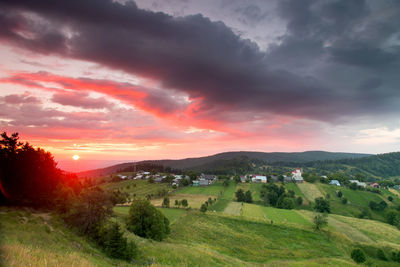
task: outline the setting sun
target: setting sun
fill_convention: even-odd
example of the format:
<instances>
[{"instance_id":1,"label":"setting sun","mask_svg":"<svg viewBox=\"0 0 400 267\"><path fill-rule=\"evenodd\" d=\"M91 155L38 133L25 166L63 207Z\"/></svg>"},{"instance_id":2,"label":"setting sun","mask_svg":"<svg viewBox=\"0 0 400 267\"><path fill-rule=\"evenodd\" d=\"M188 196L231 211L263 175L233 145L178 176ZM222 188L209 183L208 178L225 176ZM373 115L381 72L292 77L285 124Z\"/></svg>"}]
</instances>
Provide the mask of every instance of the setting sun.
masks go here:
<instances>
[{"instance_id":1,"label":"setting sun","mask_svg":"<svg viewBox=\"0 0 400 267\"><path fill-rule=\"evenodd\" d=\"M73 155L72 158L74 160L79 160L80 156L79 158L79 155Z\"/></svg>"}]
</instances>

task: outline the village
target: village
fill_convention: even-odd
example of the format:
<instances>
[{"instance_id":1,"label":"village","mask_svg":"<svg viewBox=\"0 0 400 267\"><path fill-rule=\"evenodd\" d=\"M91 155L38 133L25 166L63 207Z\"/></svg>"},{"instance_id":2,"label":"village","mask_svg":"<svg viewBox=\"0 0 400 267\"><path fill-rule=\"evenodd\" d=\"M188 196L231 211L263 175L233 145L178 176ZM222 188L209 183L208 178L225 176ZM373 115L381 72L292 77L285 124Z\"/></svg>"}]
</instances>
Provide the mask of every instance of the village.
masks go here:
<instances>
[{"instance_id":1,"label":"village","mask_svg":"<svg viewBox=\"0 0 400 267\"><path fill-rule=\"evenodd\" d=\"M168 173L152 173L148 171L140 171L130 175L116 174L122 180L148 180L152 183L169 183L174 188L185 186L192 186L196 187L201 186L208 186L216 182L216 181L226 179L233 180L237 177L239 178L241 183L270 183L274 182L293 183L302 183L306 182L303 176L303 172L301 168L296 168L289 174L274 175L248 174L239 176L220 176L213 174L206 174L202 173L198 175L195 178L188 175ZM349 179L346 185L352 185L353 183L356 188L381 188L380 184L376 182L371 182L369 183L360 181L356 179ZM329 179L327 175L322 175L321 178L329 181L329 185L340 187L344 185L339 180ZM394 189L400 189L400 185L395 185Z\"/></svg>"}]
</instances>

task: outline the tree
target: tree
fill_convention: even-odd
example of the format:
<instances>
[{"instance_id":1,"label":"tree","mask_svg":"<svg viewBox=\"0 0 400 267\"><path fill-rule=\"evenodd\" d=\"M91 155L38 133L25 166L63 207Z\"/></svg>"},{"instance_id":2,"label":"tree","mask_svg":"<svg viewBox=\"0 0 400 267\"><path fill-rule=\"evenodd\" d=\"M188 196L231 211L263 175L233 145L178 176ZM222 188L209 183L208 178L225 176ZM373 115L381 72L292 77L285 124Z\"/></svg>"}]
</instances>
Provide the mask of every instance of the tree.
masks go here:
<instances>
[{"instance_id":1,"label":"tree","mask_svg":"<svg viewBox=\"0 0 400 267\"><path fill-rule=\"evenodd\" d=\"M327 215L325 214L316 214L313 219L314 227L315 230L319 230L328 225Z\"/></svg>"},{"instance_id":2,"label":"tree","mask_svg":"<svg viewBox=\"0 0 400 267\"><path fill-rule=\"evenodd\" d=\"M226 187L228 187L230 183L229 180L225 179L223 182L223 186Z\"/></svg>"},{"instance_id":3,"label":"tree","mask_svg":"<svg viewBox=\"0 0 400 267\"><path fill-rule=\"evenodd\" d=\"M180 202L180 201L176 199L174 204L175 204L176 207L179 207L181 203Z\"/></svg>"},{"instance_id":4,"label":"tree","mask_svg":"<svg viewBox=\"0 0 400 267\"><path fill-rule=\"evenodd\" d=\"M105 253L110 257L115 258L124 259L129 261L137 255L137 248L136 244L132 241L128 242L126 238L123 237L123 232L121 232L119 224L115 223L112 223L111 227L107 228L102 228L99 233L100 238L99 240L99 244L102 248Z\"/></svg>"},{"instance_id":5,"label":"tree","mask_svg":"<svg viewBox=\"0 0 400 267\"><path fill-rule=\"evenodd\" d=\"M392 196L388 196L388 199L391 203L393 201L393 197Z\"/></svg>"},{"instance_id":6,"label":"tree","mask_svg":"<svg viewBox=\"0 0 400 267\"><path fill-rule=\"evenodd\" d=\"M206 204L202 204L200 208L200 211L204 213L207 211L207 205Z\"/></svg>"},{"instance_id":7,"label":"tree","mask_svg":"<svg viewBox=\"0 0 400 267\"><path fill-rule=\"evenodd\" d=\"M392 225L398 225L400 221L400 217L398 213L399 212L397 212L393 210L387 212L385 217L386 217L387 222Z\"/></svg>"},{"instance_id":8,"label":"tree","mask_svg":"<svg viewBox=\"0 0 400 267\"><path fill-rule=\"evenodd\" d=\"M300 197L297 197L296 201L299 206L302 205L303 201L302 197L298 196Z\"/></svg>"},{"instance_id":9,"label":"tree","mask_svg":"<svg viewBox=\"0 0 400 267\"><path fill-rule=\"evenodd\" d=\"M323 213L324 212L330 213L330 206L329 201L321 197L319 197L315 199L315 205L314 209L319 212Z\"/></svg>"},{"instance_id":10,"label":"tree","mask_svg":"<svg viewBox=\"0 0 400 267\"><path fill-rule=\"evenodd\" d=\"M348 201L347 198L342 198L342 204L345 204L343 205L347 204Z\"/></svg>"},{"instance_id":11,"label":"tree","mask_svg":"<svg viewBox=\"0 0 400 267\"><path fill-rule=\"evenodd\" d=\"M186 208L188 205L188 201L186 199L182 199L181 201L181 205Z\"/></svg>"},{"instance_id":12,"label":"tree","mask_svg":"<svg viewBox=\"0 0 400 267\"><path fill-rule=\"evenodd\" d=\"M241 189L239 189L239 190L235 192L235 197L236 195L237 202L245 202L245 195L243 190Z\"/></svg>"},{"instance_id":13,"label":"tree","mask_svg":"<svg viewBox=\"0 0 400 267\"><path fill-rule=\"evenodd\" d=\"M163 200L162 207L169 208L170 204L170 201L168 197L165 197Z\"/></svg>"},{"instance_id":14,"label":"tree","mask_svg":"<svg viewBox=\"0 0 400 267\"><path fill-rule=\"evenodd\" d=\"M251 203L253 202L252 197L251 191L246 191L244 198L244 201L247 203Z\"/></svg>"},{"instance_id":15,"label":"tree","mask_svg":"<svg viewBox=\"0 0 400 267\"><path fill-rule=\"evenodd\" d=\"M283 209L293 209L294 207L294 199L289 197L285 197L283 196L278 200L277 205L277 207Z\"/></svg>"},{"instance_id":16,"label":"tree","mask_svg":"<svg viewBox=\"0 0 400 267\"><path fill-rule=\"evenodd\" d=\"M158 210L146 200L141 199L133 202L131 206L129 211L129 215L126 222L126 226L128 230L132 232L141 237L153 239L159 241L163 240L170 232L169 224L169 220Z\"/></svg>"},{"instance_id":17,"label":"tree","mask_svg":"<svg viewBox=\"0 0 400 267\"><path fill-rule=\"evenodd\" d=\"M87 234L91 236L96 233L97 233L99 228L104 221L111 216L113 207L112 203L108 194L98 187L90 188L83 191L74 199L70 209L66 215L64 215L64 218L67 223L76 227L81 233Z\"/></svg>"},{"instance_id":18,"label":"tree","mask_svg":"<svg viewBox=\"0 0 400 267\"><path fill-rule=\"evenodd\" d=\"M362 250L358 248L357 249L353 249L351 253L351 257L354 261L358 263L362 263L366 261L366 258Z\"/></svg>"},{"instance_id":19,"label":"tree","mask_svg":"<svg viewBox=\"0 0 400 267\"><path fill-rule=\"evenodd\" d=\"M235 183L240 183L241 181L241 179L239 175L235 175L234 178Z\"/></svg>"},{"instance_id":20,"label":"tree","mask_svg":"<svg viewBox=\"0 0 400 267\"><path fill-rule=\"evenodd\" d=\"M349 187L349 188L353 190L357 190L358 187L356 183L351 183Z\"/></svg>"},{"instance_id":21,"label":"tree","mask_svg":"<svg viewBox=\"0 0 400 267\"><path fill-rule=\"evenodd\" d=\"M337 197L340 198L344 195L343 194L340 190L337 192Z\"/></svg>"},{"instance_id":22,"label":"tree","mask_svg":"<svg viewBox=\"0 0 400 267\"><path fill-rule=\"evenodd\" d=\"M40 207L44 206L49 207L53 207L57 191L57 187L65 181L61 171L55 166L57 165L51 153L45 151L39 148L35 149L28 143L19 142L19 133L13 133L10 137L4 131L1 135L0 146L0 201L7 202L11 204L24 205Z\"/></svg>"}]
</instances>

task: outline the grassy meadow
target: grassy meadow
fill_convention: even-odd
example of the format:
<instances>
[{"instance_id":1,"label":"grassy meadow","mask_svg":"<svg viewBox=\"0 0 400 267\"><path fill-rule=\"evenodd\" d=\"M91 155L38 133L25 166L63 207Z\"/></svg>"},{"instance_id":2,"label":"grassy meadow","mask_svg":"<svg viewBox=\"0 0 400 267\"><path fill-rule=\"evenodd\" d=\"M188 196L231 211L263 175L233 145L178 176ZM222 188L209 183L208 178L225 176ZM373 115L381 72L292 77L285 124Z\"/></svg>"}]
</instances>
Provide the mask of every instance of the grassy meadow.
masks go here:
<instances>
[{"instance_id":1,"label":"grassy meadow","mask_svg":"<svg viewBox=\"0 0 400 267\"><path fill-rule=\"evenodd\" d=\"M158 208L170 221L171 233L164 241L160 242L143 239L125 230L125 220L129 212L129 206L118 206L114 208L114 217L110 218L121 224L125 237L136 242L141 252L133 265L168 266L358 266L350 257L351 249L360 248L366 253L367 259L366 266L398 266L392 262L381 261L376 257L379 248L389 257L392 251L400 251L400 230L382 222L343 216L344 212L328 216L328 225L323 231L314 231L312 220L314 212L300 209L292 210L277 209L260 205L259 192L261 184L236 184L232 182L226 188L219 182L207 187L186 187L169 193L170 205L174 206L174 199L187 199L192 208L187 210L182 208ZM20 209L2 208L0 212L0 221L3 227L4 241L0 247L3 252L3 259L7 266L129 266L127 262L109 259L92 243L65 226L55 215ZM330 201L335 212L341 206L335 194L337 187L321 184L305 184L301 185L290 183L285 188L295 191L296 195L310 198L316 195L331 195ZM344 195L349 198L349 204L341 208L349 212L372 199L376 200L385 198L392 193L388 191L381 196L370 192L341 189ZM141 192L145 195L163 188L163 184L146 184L141 181L132 181L137 184L131 192ZM234 193L239 188L252 191L255 204L234 202ZM218 199L205 214L196 209L210 197ZM118 188L127 187L127 181L122 181ZM158 205L160 199L152 199L153 204Z\"/></svg>"}]
</instances>

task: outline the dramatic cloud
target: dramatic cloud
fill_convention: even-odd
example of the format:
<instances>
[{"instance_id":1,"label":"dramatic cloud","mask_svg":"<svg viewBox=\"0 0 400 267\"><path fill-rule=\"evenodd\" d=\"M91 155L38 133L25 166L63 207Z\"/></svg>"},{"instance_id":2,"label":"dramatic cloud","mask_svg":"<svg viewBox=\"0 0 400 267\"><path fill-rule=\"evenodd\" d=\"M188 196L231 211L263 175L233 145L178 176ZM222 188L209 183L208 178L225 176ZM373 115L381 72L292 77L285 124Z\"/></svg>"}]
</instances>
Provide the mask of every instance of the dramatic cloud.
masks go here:
<instances>
[{"instance_id":1,"label":"dramatic cloud","mask_svg":"<svg viewBox=\"0 0 400 267\"><path fill-rule=\"evenodd\" d=\"M373 114L393 110L399 99L398 93L388 94L394 81L390 77L367 98L358 90L359 86L343 83L343 88L312 73L296 74L295 69L287 65L294 63L297 68L325 59L363 68L377 68L398 63L399 48L397 43L383 47L383 42L398 34L399 26L381 23L381 18L371 18L371 8L363 1L329 1L321 3L312 1L280 1L278 9L282 18L287 20L287 34L283 35L281 44L272 47L268 53L261 51L255 43L241 38L221 22L213 22L201 15L176 17L139 9L132 1L125 4L103 0L94 4L90 1L34 1L5 1L1 18L5 26L1 32L1 40L41 53L50 53L92 61L151 79L159 81L164 89L175 90L187 94L190 99L201 99L196 110L199 115L234 110L261 112L304 117L312 119L333 121L344 116ZM149 97L148 101L162 103L162 97L155 95ZM397 15L396 11L381 15L388 19ZM163 105L162 112L170 112L170 105ZM250 6L246 12L260 12ZM371 109L371 104L378 104L376 109Z\"/></svg>"},{"instance_id":2,"label":"dramatic cloud","mask_svg":"<svg viewBox=\"0 0 400 267\"><path fill-rule=\"evenodd\" d=\"M168 146L180 147L181 154L189 147L182 144L195 143L199 151L229 149L278 150L334 148L334 144L340 144L340 150L355 149L368 140L392 140L384 143L399 144L396 131L388 129L399 129L400 77L400 5L398 1L338 0L317 1L313 0L255 0L249 1L203 0L138 1L86 0L54 1L0 0L0 55L6 59L0 65L0 101L4 107L0 112L0 125L8 130L21 128L31 136L63 139L77 140L80 133L86 138L95 138L97 146L104 150L111 142L122 144L132 143L131 149L137 149L134 143L149 149L156 148L172 153Z\"/></svg>"}]
</instances>

